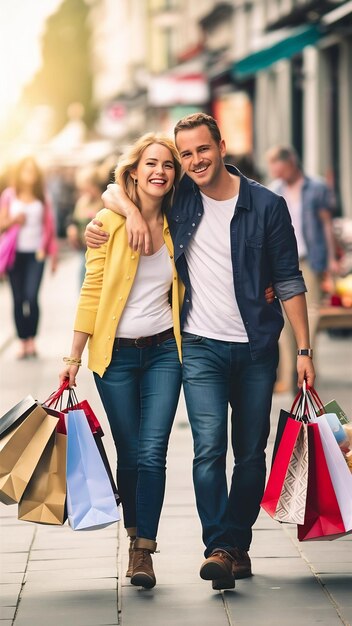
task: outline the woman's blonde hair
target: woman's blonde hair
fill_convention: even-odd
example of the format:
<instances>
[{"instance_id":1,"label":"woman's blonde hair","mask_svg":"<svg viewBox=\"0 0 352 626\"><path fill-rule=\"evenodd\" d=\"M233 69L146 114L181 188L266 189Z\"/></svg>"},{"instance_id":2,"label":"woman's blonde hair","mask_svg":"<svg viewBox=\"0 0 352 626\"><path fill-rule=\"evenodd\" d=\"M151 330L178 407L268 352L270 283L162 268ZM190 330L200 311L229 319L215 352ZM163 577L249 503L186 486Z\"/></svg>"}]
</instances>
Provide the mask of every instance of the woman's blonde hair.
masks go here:
<instances>
[{"instance_id":1,"label":"woman's blonde hair","mask_svg":"<svg viewBox=\"0 0 352 626\"><path fill-rule=\"evenodd\" d=\"M134 204L140 208L140 199L138 195L138 187L130 174L138 165L143 153L147 147L154 144L158 144L167 148L171 153L175 169L175 178L174 185L176 186L180 180L181 170L181 165L177 150L173 141L168 137L162 134L149 132L140 138L131 146L129 150L120 157L118 164L115 170L115 179L116 183L120 184L125 192ZM174 192L173 187L164 197L162 206L163 210L170 208Z\"/></svg>"}]
</instances>

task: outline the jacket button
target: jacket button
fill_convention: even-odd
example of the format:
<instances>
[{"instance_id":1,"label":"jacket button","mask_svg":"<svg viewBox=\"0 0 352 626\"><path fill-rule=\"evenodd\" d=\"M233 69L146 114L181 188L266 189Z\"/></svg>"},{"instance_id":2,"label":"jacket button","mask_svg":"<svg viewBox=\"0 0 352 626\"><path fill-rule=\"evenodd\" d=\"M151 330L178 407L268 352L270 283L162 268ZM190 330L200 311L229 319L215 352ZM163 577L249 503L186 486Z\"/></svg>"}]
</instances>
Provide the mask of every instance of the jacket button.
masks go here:
<instances>
[{"instance_id":1,"label":"jacket button","mask_svg":"<svg viewBox=\"0 0 352 626\"><path fill-rule=\"evenodd\" d=\"M119 297L120 302L123 298L122 296L119 296Z\"/></svg>"},{"instance_id":2,"label":"jacket button","mask_svg":"<svg viewBox=\"0 0 352 626\"><path fill-rule=\"evenodd\" d=\"M128 276L127 275L126 280L130 280L130 276Z\"/></svg>"},{"instance_id":3,"label":"jacket button","mask_svg":"<svg viewBox=\"0 0 352 626\"><path fill-rule=\"evenodd\" d=\"M170 259L173 259L174 258L173 255L170 255Z\"/></svg>"},{"instance_id":4,"label":"jacket button","mask_svg":"<svg viewBox=\"0 0 352 626\"><path fill-rule=\"evenodd\" d=\"M195 227L196 224L194 223L192 223L192 227Z\"/></svg>"},{"instance_id":5,"label":"jacket button","mask_svg":"<svg viewBox=\"0 0 352 626\"><path fill-rule=\"evenodd\" d=\"M178 246L182 249L184 247L183 244L181 244Z\"/></svg>"},{"instance_id":6,"label":"jacket button","mask_svg":"<svg viewBox=\"0 0 352 626\"><path fill-rule=\"evenodd\" d=\"M131 259L135 260L133 259L135 259L135 255L131 255Z\"/></svg>"},{"instance_id":7,"label":"jacket button","mask_svg":"<svg viewBox=\"0 0 352 626\"><path fill-rule=\"evenodd\" d=\"M201 216L201 213L198 213L198 216Z\"/></svg>"},{"instance_id":8,"label":"jacket button","mask_svg":"<svg viewBox=\"0 0 352 626\"><path fill-rule=\"evenodd\" d=\"M115 315L111 318L114 320L116 320L116 316Z\"/></svg>"}]
</instances>

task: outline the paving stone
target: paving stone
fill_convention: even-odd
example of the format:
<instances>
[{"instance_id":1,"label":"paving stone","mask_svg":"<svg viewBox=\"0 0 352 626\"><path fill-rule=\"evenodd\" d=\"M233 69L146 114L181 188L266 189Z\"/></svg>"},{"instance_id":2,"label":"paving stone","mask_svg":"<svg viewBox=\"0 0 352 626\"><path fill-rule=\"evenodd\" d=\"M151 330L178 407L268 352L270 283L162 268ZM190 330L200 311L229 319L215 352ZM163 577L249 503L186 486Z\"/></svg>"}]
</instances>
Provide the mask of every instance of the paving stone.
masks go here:
<instances>
[{"instance_id":1,"label":"paving stone","mask_svg":"<svg viewBox=\"0 0 352 626\"><path fill-rule=\"evenodd\" d=\"M63 626L96 626L102 624L117 624L117 614L116 591L100 590L96 592L89 591L75 591L62 593L40 594L40 602L36 593L23 595L16 618L15 626L49 626Z\"/></svg>"},{"instance_id":2,"label":"paving stone","mask_svg":"<svg viewBox=\"0 0 352 626\"><path fill-rule=\"evenodd\" d=\"M16 608L15 606L11 607L7 606L0 606L0 622L1 626L3 626L3 621L12 620L13 620L15 614Z\"/></svg>"}]
</instances>

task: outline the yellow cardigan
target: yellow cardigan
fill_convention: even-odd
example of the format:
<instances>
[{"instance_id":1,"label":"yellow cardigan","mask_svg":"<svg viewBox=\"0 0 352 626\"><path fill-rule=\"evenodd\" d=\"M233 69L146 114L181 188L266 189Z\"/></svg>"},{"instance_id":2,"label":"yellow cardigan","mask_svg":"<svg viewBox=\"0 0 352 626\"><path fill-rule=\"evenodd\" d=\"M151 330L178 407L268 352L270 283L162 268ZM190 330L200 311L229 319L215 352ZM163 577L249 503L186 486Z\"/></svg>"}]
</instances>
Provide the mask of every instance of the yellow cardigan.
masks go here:
<instances>
[{"instance_id":1,"label":"yellow cardigan","mask_svg":"<svg viewBox=\"0 0 352 626\"><path fill-rule=\"evenodd\" d=\"M136 275L140 255L129 248L124 218L107 209L102 209L96 216L103 224L103 229L110 233L110 237L107 243L96 249L88 248L86 255L86 273L78 304L74 326L74 330L83 332L90 335L88 347L89 351L88 367L102 377L111 361L113 345L118 324L125 306ZM182 306L184 294L184 287L176 272L173 246L166 217L164 217L164 226L163 235L173 266L172 305L173 326L180 359L181 354L180 311Z\"/></svg>"}]
</instances>

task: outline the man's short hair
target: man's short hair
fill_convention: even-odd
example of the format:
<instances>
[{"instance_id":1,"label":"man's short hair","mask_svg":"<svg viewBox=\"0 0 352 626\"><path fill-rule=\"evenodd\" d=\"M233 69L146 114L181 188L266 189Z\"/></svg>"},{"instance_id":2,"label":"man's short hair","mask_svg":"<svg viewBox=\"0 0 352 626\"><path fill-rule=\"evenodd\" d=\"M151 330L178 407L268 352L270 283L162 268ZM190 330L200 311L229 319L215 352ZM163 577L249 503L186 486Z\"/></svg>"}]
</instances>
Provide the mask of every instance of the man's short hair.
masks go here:
<instances>
[{"instance_id":1,"label":"man's short hair","mask_svg":"<svg viewBox=\"0 0 352 626\"><path fill-rule=\"evenodd\" d=\"M268 161L277 161L290 162L296 164L301 170L301 165L299 157L296 151L293 147L289 146L278 145L269 149L266 154Z\"/></svg>"},{"instance_id":2,"label":"man's short hair","mask_svg":"<svg viewBox=\"0 0 352 626\"><path fill-rule=\"evenodd\" d=\"M220 130L216 121L213 117L202 112L198 112L187 116L181 119L176 125L174 129L175 141L177 136L178 132L195 128L204 125L208 127L212 137L216 143L220 143L221 139L221 135Z\"/></svg>"}]
</instances>

